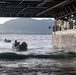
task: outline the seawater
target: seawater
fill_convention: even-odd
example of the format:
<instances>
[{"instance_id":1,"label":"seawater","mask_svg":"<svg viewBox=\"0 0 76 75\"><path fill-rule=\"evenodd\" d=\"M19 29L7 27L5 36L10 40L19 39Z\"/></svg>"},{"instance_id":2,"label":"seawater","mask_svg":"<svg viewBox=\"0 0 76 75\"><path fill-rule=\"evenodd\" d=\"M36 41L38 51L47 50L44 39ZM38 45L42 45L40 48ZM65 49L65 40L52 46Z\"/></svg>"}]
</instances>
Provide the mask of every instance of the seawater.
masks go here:
<instances>
[{"instance_id":1,"label":"seawater","mask_svg":"<svg viewBox=\"0 0 76 75\"><path fill-rule=\"evenodd\" d=\"M69 59L45 59L31 58L27 58L29 59L17 60L13 60L1 59L0 62L0 75L76 75L76 60L75 58ZM52 39L51 35L33 35L17 34L0 34L0 53L13 52L13 53L22 54L28 55L29 54L49 54L53 51L52 46ZM12 48L12 43L14 43L14 40L17 40L21 42L19 43L25 42L23 41L27 42L28 46L28 50L26 51L24 51L20 52L13 49ZM8 43L4 42L4 39L9 39L13 42L10 43Z\"/></svg>"}]
</instances>

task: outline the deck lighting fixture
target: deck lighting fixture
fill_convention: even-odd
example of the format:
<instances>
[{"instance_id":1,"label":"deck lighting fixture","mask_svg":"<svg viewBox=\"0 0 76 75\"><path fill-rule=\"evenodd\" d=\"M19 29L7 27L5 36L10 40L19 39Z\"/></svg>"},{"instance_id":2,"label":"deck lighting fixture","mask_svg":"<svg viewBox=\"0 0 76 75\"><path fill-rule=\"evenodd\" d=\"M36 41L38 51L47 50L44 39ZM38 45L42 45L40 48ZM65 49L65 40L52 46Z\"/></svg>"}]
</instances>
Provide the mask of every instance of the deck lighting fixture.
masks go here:
<instances>
[{"instance_id":1,"label":"deck lighting fixture","mask_svg":"<svg viewBox=\"0 0 76 75\"><path fill-rule=\"evenodd\" d=\"M74 15L71 15L72 18Z\"/></svg>"},{"instance_id":2,"label":"deck lighting fixture","mask_svg":"<svg viewBox=\"0 0 76 75\"><path fill-rule=\"evenodd\" d=\"M67 17L64 18L67 19Z\"/></svg>"}]
</instances>

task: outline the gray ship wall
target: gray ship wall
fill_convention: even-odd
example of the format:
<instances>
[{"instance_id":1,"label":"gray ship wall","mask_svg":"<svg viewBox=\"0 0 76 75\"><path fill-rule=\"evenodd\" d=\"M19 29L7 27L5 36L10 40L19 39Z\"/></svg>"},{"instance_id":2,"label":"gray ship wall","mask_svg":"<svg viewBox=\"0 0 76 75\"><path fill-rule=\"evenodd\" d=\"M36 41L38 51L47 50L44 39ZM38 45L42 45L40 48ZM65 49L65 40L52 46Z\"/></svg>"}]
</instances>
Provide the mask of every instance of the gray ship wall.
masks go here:
<instances>
[{"instance_id":1,"label":"gray ship wall","mask_svg":"<svg viewBox=\"0 0 76 75\"><path fill-rule=\"evenodd\" d=\"M72 30L59 31L53 32L52 35L52 42L53 48L58 49L62 50L60 49L67 51L69 51L76 52L76 29L70 29Z\"/></svg>"}]
</instances>

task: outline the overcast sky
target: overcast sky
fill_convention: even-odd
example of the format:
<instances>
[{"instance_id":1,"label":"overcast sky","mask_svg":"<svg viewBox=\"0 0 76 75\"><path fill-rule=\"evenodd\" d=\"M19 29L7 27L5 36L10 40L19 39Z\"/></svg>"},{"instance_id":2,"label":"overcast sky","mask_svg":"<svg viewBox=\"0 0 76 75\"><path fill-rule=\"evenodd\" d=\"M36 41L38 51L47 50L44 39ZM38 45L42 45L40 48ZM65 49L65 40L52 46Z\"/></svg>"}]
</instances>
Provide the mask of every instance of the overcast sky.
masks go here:
<instances>
[{"instance_id":1,"label":"overcast sky","mask_svg":"<svg viewBox=\"0 0 76 75\"><path fill-rule=\"evenodd\" d=\"M0 20L0 24L6 23L4 22L14 19L18 19L16 18L2 18L1 16ZM34 19L38 20L47 19L51 19L49 18L31 18ZM51 18L52 19L54 20L55 19Z\"/></svg>"}]
</instances>

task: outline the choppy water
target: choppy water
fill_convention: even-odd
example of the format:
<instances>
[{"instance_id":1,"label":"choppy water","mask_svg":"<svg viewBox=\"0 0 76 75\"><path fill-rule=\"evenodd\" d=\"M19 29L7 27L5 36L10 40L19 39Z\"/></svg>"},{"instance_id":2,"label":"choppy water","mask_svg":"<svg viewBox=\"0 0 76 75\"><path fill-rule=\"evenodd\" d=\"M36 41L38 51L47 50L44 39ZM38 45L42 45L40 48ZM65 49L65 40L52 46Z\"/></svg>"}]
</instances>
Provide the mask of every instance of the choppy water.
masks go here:
<instances>
[{"instance_id":1,"label":"choppy water","mask_svg":"<svg viewBox=\"0 0 76 75\"><path fill-rule=\"evenodd\" d=\"M17 60L11 60L13 61L2 59L4 60L0 60L0 75L76 75L76 60L75 58L71 59L45 59L31 58L27 58L29 59ZM19 54L26 54L24 55L33 54L48 54L52 52L53 51L52 46L51 35L28 35L12 34L5 35L0 34L0 53L7 52L13 52ZM19 52L14 50L13 48L12 50L12 43L15 41L13 40L17 40L21 42L26 41L28 45L28 51ZM5 43L4 40L5 38L8 39L12 40L12 42L10 43Z\"/></svg>"}]
</instances>

